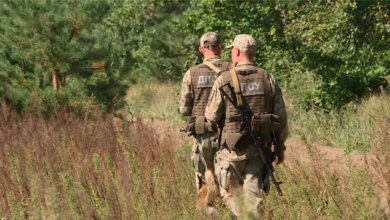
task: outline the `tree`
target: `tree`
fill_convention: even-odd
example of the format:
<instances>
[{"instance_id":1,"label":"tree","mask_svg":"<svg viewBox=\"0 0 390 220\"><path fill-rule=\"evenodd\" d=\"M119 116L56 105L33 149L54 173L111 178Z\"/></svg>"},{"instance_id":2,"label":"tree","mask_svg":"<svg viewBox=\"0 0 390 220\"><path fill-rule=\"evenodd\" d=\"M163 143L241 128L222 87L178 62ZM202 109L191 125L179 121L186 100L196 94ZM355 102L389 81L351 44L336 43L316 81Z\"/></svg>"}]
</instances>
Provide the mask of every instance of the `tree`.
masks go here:
<instances>
[{"instance_id":1,"label":"tree","mask_svg":"<svg viewBox=\"0 0 390 220\"><path fill-rule=\"evenodd\" d=\"M108 37L102 23L110 11L110 7L107 3L99 1L47 1L4 1L0 3L0 30L0 81L0 93L10 103L20 110L25 110L29 108L38 107L48 110L54 107L63 106L73 108L80 108L91 95L106 111L113 107L112 99L119 99L125 95L127 86L122 82L123 74L118 71L116 55L120 48Z\"/></svg>"},{"instance_id":2,"label":"tree","mask_svg":"<svg viewBox=\"0 0 390 220\"><path fill-rule=\"evenodd\" d=\"M156 0L128 0L113 3L113 10L106 22L107 29L111 37L120 42L124 46L121 55L123 65L130 72L133 79L157 79L161 81L170 80L179 80L183 71L184 58L181 49L184 37L175 29L173 24L178 21L189 4L189 1L172 0L174 1Z\"/></svg>"},{"instance_id":3,"label":"tree","mask_svg":"<svg viewBox=\"0 0 390 220\"><path fill-rule=\"evenodd\" d=\"M288 17L288 24L285 31L287 41L292 49L293 62L298 64L301 73L296 76L297 82L304 72L309 72L320 80L320 84L311 90L304 92L303 103L308 107L315 105L325 109L330 109L341 106L352 101L358 100L368 93L375 92L382 86L387 87L387 82L384 77L389 74L389 53L383 50L388 43L389 35L389 30L386 26L388 20L385 15L389 10L389 4L384 2L368 2L344 0L335 2L323 1L298 1L290 6Z\"/></svg>"},{"instance_id":4,"label":"tree","mask_svg":"<svg viewBox=\"0 0 390 220\"><path fill-rule=\"evenodd\" d=\"M178 27L187 38L185 42L188 42L187 48L192 48L186 52L187 59L200 62L195 55L199 37L205 32L214 31L220 34L225 45L231 43L235 35L244 33L252 35L258 42L258 51L255 62L275 75L281 85L286 84L290 94L299 98L301 104L309 109L314 105L324 109L338 108L352 101L357 101L365 95L378 90L381 86L386 87L387 83L385 76L389 75L389 67L390 50L386 50L389 40L388 13L390 6L387 2L340 0L342 1L316 1L306 0L284 1L259 1L241 0L237 1L217 0L202 0L193 3L191 8L185 12L183 21ZM229 59L229 51L224 51L224 58Z\"/></svg>"}]
</instances>

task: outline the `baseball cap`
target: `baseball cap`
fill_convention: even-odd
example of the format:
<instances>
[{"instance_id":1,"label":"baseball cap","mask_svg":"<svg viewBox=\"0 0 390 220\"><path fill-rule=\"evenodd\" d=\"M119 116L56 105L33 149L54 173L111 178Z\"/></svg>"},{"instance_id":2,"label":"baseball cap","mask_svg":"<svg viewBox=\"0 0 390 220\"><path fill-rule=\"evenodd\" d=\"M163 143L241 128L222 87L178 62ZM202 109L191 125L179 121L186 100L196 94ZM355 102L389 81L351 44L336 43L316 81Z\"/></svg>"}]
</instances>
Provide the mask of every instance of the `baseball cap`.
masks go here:
<instances>
[{"instance_id":1,"label":"baseball cap","mask_svg":"<svg viewBox=\"0 0 390 220\"><path fill-rule=\"evenodd\" d=\"M255 39L249 35L245 34L241 34L236 36L232 44L225 47L227 48L231 48L235 47L239 49L241 52L249 54L254 54L256 53L257 43Z\"/></svg>"},{"instance_id":2,"label":"baseball cap","mask_svg":"<svg viewBox=\"0 0 390 220\"><path fill-rule=\"evenodd\" d=\"M202 36L200 40L200 45L202 48L206 48L210 46L215 46L220 44L221 42L219 37L217 33L213 32L208 32L203 35Z\"/></svg>"}]
</instances>

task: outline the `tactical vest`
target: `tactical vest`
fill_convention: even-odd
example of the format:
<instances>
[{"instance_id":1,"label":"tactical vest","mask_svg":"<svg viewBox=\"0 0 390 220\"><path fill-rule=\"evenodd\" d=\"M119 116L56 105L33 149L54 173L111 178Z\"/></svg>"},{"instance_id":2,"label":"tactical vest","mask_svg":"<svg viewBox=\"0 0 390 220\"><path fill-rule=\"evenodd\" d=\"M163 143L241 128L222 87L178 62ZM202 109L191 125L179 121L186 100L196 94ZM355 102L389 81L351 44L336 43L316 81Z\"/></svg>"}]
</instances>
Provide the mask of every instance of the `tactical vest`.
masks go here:
<instances>
[{"instance_id":1,"label":"tactical vest","mask_svg":"<svg viewBox=\"0 0 390 220\"><path fill-rule=\"evenodd\" d=\"M213 124L206 122L205 115L205 110L211 90L219 74L211 69L205 64L201 64L190 68L191 78L191 82L193 91L194 101L192 111L192 115L188 117L186 127L182 129L190 135L197 134L203 134L206 132L214 132L218 131L217 126ZM211 63L216 67L222 71L228 70L230 64L223 60L219 60Z\"/></svg>"},{"instance_id":2,"label":"tactical vest","mask_svg":"<svg viewBox=\"0 0 390 220\"><path fill-rule=\"evenodd\" d=\"M236 71L242 95L243 104L250 109L255 117L260 118L261 115L270 114L272 110L271 105L271 98L270 87L268 81L268 74L266 70L255 66L252 66L245 70L240 70ZM225 120L224 127L222 133L221 145L222 144L226 143L229 148L233 148L239 138L242 136L243 122L241 117L239 117L239 113L230 102L226 101ZM233 87L231 72L227 71L221 74L223 78L224 83L228 83ZM225 88L225 92L231 97L232 97L230 89Z\"/></svg>"},{"instance_id":3,"label":"tactical vest","mask_svg":"<svg viewBox=\"0 0 390 220\"><path fill-rule=\"evenodd\" d=\"M205 64L201 64L190 68L192 85L194 98L194 102L192 110L192 116L204 116L205 110L212 87L215 81L218 76L218 74L212 70ZM228 70L229 63L223 60L219 60L213 63L214 65L223 71Z\"/></svg>"}]
</instances>

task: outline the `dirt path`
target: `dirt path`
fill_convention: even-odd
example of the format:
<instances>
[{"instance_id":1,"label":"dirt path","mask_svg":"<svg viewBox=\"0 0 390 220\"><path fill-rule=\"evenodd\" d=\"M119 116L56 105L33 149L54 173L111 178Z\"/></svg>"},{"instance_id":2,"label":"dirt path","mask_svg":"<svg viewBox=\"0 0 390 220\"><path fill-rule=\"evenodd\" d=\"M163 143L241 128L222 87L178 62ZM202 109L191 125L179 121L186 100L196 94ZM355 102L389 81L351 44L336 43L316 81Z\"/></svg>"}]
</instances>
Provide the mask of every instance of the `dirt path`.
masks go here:
<instances>
[{"instance_id":1,"label":"dirt path","mask_svg":"<svg viewBox=\"0 0 390 220\"><path fill-rule=\"evenodd\" d=\"M286 158L285 162L286 166L292 168L292 163L296 160L300 161L300 162L309 166L318 166L320 162L322 170L339 174L342 176L346 176L350 173L351 169L355 169L357 167L365 167L373 176L372 181L374 190L380 197L383 207L383 208L387 215L390 215L389 198L389 187L387 183L390 181L386 179L385 175L379 173L377 167L380 160L378 156L370 154L364 154L353 151L346 155L345 156L342 149L314 144L307 144L299 140L290 137L286 142ZM146 123L151 124L155 130L157 136L161 137L165 137L168 135L169 137L179 139L181 144L191 145L192 139L183 133L179 132L180 126L176 124L169 123L165 121L146 119L141 119Z\"/></svg>"}]
</instances>

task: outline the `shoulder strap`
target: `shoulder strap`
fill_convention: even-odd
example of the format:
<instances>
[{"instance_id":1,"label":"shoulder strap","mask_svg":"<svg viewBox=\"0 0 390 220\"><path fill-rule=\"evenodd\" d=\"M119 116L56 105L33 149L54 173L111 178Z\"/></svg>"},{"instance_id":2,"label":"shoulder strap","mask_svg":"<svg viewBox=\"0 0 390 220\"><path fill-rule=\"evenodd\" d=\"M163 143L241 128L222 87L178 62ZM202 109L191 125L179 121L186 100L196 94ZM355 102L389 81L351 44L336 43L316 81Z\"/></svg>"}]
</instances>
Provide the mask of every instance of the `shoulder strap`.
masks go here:
<instances>
[{"instance_id":1,"label":"shoulder strap","mask_svg":"<svg viewBox=\"0 0 390 220\"><path fill-rule=\"evenodd\" d=\"M268 80L268 72L266 70L259 68L258 71L259 75L260 73L261 75L264 87L265 99L265 107L264 105L265 112L270 113L272 111L271 106L272 106L271 103L270 90Z\"/></svg>"},{"instance_id":2,"label":"shoulder strap","mask_svg":"<svg viewBox=\"0 0 390 220\"><path fill-rule=\"evenodd\" d=\"M222 70L215 66L215 65L208 61L204 61L206 62L203 62L203 64L207 65L207 66L218 74L219 74L223 71Z\"/></svg>"},{"instance_id":3,"label":"shoulder strap","mask_svg":"<svg viewBox=\"0 0 390 220\"><path fill-rule=\"evenodd\" d=\"M226 61L224 61L221 67L222 69L226 70L230 69L229 68L230 63Z\"/></svg>"},{"instance_id":4,"label":"shoulder strap","mask_svg":"<svg viewBox=\"0 0 390 220\"><path fill-rule=\"evenodd\" d=\"M237 102L237 106L243 106L243 104L242 99L240 86L238 81L238 77L235 69L233 67L230 71L232 77L233 85L235 90Z\"/></svg>"}]
</instances>

